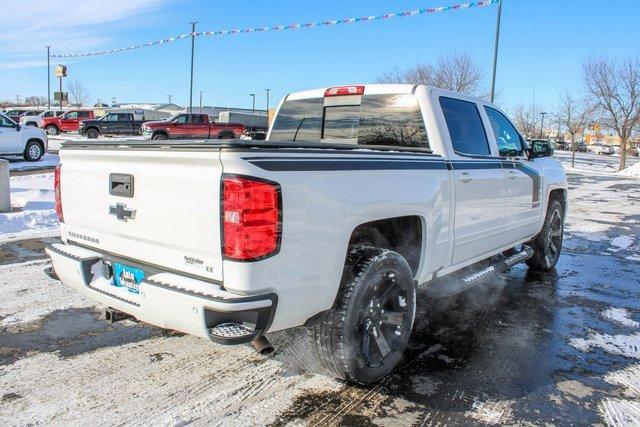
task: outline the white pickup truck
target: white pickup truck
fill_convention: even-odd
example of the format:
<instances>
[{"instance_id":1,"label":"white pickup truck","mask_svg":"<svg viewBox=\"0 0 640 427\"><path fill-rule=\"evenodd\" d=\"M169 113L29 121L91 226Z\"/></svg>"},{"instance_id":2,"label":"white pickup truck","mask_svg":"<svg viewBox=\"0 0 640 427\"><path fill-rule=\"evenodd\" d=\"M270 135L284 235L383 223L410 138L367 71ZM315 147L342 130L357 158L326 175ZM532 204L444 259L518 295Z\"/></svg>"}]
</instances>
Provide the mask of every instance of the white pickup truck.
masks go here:
<instances>
[{"instance_id":1,"label":"white pickup truck","mask_svg":"<svg viewBox=\"0 0 640 427\"><path fill-rule=\"evenodd\" d=\"M390 372L400 359L415 321L416 286L426 286L433 296L456 294L526 259L531 269L548 270L555 266L561 250L568 187L564 171L543 141L530 148L500 108L485 101L423 85L357 85L291 93L281 101L266 141L146 142L65 143L60 151L61 165L56 172L56 208L60 218L63 243L47 248L57 278L89 298L104 304L112 321L128 317L226 344L265 342L264 333L302 326L311 327L317 354L328 373L364 385L378 380Z\"/></svg>"},{"instance_id":2,"label":"white pickup truck","mask_svg":"<svg viewBox=\"0 0 640 427\"><path fill-rule=\"evenodd\" d=\"M23 126L15 122L5 115L0 113L0 156L22 156L25 160L34 162L40 160L47 149L48 139L44 131L32 126Z\"/></svg>"}]
</instances>

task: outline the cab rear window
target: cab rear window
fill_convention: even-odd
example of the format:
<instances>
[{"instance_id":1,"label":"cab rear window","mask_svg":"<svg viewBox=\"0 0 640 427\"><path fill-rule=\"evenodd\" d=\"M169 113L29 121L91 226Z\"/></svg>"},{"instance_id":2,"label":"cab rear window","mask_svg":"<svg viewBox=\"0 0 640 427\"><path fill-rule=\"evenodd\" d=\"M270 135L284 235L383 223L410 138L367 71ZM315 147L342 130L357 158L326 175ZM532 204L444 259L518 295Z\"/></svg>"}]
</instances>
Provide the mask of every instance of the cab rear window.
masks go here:
<instances>
[{"instance_id":1,"label":"cab rear window","mask_svg":"<svg viewBox=\"0 0 640 427\"><path fill-rule=\"evenodd\" d=\"M382 95L363 95L359 105L325 105L325 98L319 98L285 101L280 109L273 126L270 137L271 141L296 141L350 143L361 145L380 146L411 147L429 149L429 142L422 116L416 97L409 94L384 94Z\"/></svg>"}]
</instances>

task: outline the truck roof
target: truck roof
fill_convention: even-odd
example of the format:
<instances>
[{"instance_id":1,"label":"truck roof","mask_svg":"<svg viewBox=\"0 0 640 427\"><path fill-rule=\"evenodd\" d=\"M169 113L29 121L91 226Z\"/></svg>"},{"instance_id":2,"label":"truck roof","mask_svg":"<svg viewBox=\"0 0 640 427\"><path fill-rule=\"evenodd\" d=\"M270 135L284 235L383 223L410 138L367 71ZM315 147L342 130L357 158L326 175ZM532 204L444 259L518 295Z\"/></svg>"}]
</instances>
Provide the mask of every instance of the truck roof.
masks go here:
<instances>
[{"instance_id":1,"label":"truck roof","mask_svg":"<svg viewBox=\"0 0 640 427\"><path fill-rule=\"evenodd\" d=\"M339 87L364 86L364 94L367 95L390 94L413 94L418 86L424 86L428 91L431 89L436 89L440 91L447 92L458 97L463 96L468 98L479 99L479 98L447 90L433 86L420 84L386 84L372 83L368 84L364 83L355 83L357 84L338 85L319 88L295 92L289 93L285 98L285 100L294 100L312 98L323 98L327 89Z\"/></svg>"}]
</instances>

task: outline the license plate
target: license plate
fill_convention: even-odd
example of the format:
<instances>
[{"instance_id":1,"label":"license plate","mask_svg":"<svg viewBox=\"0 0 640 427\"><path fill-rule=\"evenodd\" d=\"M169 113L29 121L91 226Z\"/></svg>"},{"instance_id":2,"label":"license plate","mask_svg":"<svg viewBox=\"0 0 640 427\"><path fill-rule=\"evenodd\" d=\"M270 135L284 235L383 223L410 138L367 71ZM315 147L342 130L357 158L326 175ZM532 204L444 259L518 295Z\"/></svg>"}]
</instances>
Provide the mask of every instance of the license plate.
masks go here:
<instances>
[{"instance_id":1,"label":"license plate","mask_svg":"<svg viewBox=\"0 0 640 427\"><path fill-rule=\"evenodd\" d=\"M124 287L130 292L137 294L139 293L139 284L144 278L144 271L140 269L117 263L113 263L114 281L114 285L118 287Z\"/></svg>"}]
</instances>

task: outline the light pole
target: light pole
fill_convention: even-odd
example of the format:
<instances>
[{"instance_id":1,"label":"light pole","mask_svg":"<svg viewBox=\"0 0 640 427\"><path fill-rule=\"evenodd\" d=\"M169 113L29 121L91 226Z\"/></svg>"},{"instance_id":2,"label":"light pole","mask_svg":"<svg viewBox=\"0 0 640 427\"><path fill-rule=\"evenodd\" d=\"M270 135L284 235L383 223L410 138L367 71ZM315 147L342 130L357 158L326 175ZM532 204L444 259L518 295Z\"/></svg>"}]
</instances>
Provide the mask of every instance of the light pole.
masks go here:
<instances>
[{"instance_id":1,"label":"light pole","mask_svg":"<svg viewBox=\"0 0 640 427\"><path fill-rule=\"evenodd\" d=\"M250 95L252 98L252 113L255 114L255 97L256 95L252 93Z\"/></svg>"},{"instance_id":2,"label":"light pole","mask_svg":"<svg viewBox=\"0 0 640 427\"><path fill-rule=\"evenodd\" d=\"M189 108L189 112L192 113L192 104L193 82L193 74L194 60L195 38L195 26L199 21L192 21L191 23L192 27L191 40L192 41L191 46L191 58L190 81L190 85Z\"/></svg>"},{"instance_id":3,"label":"light pole","mask_svg":"<svg viewBox=\"0 0 640 427\"><path fill-rule=\"evenodd\" d=\"M497 65L499 42L500 30L501 22L502 0L499 0L498 7L495 38L493 63L492 78L490 97L491 102L493 102L495 97L495 86Z\"/></svg>"},{"instance_id":4,"label":"light pole","mask_svg":"<svg viewBox=\"0 0 640 427\"><path fill-rule=\"evenodd\" d=\"M46 49L47 47L47 101L48 109L51 109L50 88L50 50L51 46L47 44Z\"/></svg>"},{"instance_id":5,"label":"light pole","mask_svg":"<svg viewBox=\"0 0 640 427\"><path fill-rule=\"evenodd\" d=\"M199 95L199 113L202 113L203 101L203 92L204 91L200 90Z\"/></svg>"},{"instance_id":6,"label":"light pole","mask_svg":"<svg viewBox=\"0 0 640 427\"><path fill-rule=\"evenodd\" d=\"M266 93L266 105L267 117L269 114L269 109L270 93L270 89L265 89Z\"/></svg>"},{"instance_id":7,"label":"light pole","mask_svg":"<svg viewBox=\"0 0 640 427\"><path fill-rule=\"evenodd\" d=\"M544 118L547 113L546 112L542 112L540 113L541 117L541 128L540 137L542 140L543 136L544 120Z\"/></svg>"}]
</instances>

